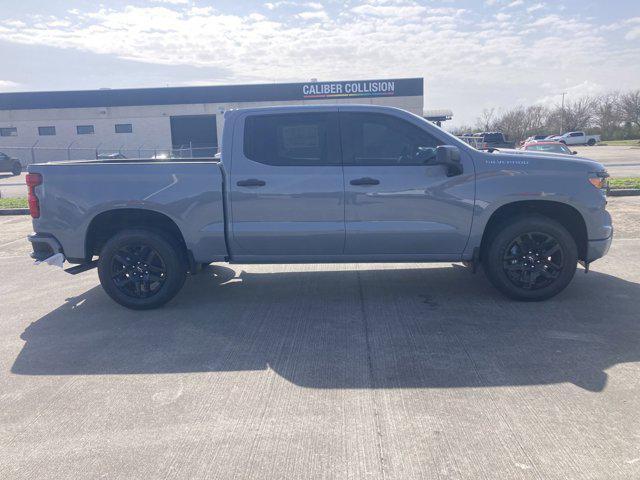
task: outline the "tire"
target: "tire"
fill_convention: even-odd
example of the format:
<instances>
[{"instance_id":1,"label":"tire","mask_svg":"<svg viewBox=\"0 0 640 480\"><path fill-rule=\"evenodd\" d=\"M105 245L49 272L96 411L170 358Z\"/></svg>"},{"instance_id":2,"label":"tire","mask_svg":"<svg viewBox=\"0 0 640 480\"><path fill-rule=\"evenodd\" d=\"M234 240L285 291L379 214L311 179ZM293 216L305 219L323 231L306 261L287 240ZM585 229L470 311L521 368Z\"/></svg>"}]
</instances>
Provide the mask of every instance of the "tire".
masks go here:
<instances>
[{"instance_id":1,"label":"tire","mask_svg":"<svg viewBox=\"0 0 640 480\"><path fill-rule=\"evenodd\" d=\"M182 246L173 238L160 232L144 229L122 230L108 240L101 250L98 265L98 272L101 284L106 293L119 304L134 310L144 310L160 307L172 299L181 289L186 279L187 267L186 255Z\"/></svg>"},{"instance_id":2,"label":"tire","mask_svg":"<svg viewBox=\"0 0 640 480\"><path fill-rule=\"evenodd\" d=\"M490 238L482 256L483 267L490 282L503 294L514 299L524 301L541 301L557 295L569 284L575 274L578 258L577 246L571 234L558 222L540 215L529 215L514 219L498 227Z\"/></svg>"},{"instance_id":3,"label":"tire","mask_svg":"<svg viewBox=\"0 0 640 480\"><path fill-rule=\"evenodd\" d=\"M21 174L22 170L22 165L18 162L16 162L12 165L11 170L12 175L16 176Z\"/></svg>"},{"instance_id":4,"label":"tire","mask_svg":"<svg viewBox=\"0 0 640 480\"><path fill-rule=\"evenodd\" d=\"M592 138L588 140L587 145L590 146L594 146L596 143L595 139Z\"/></svg>"}]
</instances>

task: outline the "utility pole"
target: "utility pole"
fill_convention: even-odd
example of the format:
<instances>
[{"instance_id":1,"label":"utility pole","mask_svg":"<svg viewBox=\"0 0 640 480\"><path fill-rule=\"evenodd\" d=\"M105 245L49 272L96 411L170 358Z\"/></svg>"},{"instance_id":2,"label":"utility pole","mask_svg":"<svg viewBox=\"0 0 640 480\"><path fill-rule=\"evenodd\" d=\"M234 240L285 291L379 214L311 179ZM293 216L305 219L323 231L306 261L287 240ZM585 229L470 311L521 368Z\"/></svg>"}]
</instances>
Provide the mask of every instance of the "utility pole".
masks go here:
<instances>
[{"instance_id":1,"label":"utility pole","mask_svg":"<svg viewBox=\"0 0 640 480\"><path fill-rule=\"evenodd\" d=\"M561 114L560 132L558 133L561 135L563 134L564 114L564 101L566 93L567 92L562 92L561 95L562 95Z\"/></svg>"}]
</instances>

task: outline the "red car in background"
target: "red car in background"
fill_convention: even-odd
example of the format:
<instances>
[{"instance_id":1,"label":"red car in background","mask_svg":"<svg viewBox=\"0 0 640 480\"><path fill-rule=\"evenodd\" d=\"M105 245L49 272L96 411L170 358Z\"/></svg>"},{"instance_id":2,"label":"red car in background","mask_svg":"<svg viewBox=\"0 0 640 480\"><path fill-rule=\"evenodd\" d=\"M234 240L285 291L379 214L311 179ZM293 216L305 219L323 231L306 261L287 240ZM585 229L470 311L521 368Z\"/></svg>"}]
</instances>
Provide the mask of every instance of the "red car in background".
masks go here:
<instances>
[{"instance_id":1,"label":"red car in background","mask_svg":"<svg viewBox=\"0 0 640 480\"><path fill-rule=\"evenodd\" d=\"M522 150L533 151L537 151L551 153L556 153L570 155L574 155L578 153L576 151L572 151L563 143L555 141L536 141L525 143L521 148Z\"/></svg>"}]
</instances>

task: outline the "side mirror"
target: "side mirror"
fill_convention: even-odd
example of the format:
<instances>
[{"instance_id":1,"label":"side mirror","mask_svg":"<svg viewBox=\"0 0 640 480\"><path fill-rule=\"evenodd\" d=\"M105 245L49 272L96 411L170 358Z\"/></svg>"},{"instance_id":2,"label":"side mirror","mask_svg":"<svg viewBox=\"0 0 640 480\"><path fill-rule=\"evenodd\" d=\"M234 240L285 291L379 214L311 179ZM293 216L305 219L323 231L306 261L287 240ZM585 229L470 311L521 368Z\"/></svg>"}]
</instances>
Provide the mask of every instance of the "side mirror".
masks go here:
<instances>
[{"instance_id":1,"label":"side mirror","mask_svg":"<svg viewBox=\"0 0 640 480\"><path fill-rule=\"evenodd\" d=\"M463 167L461 161L460 151L457 147L449 145L445 145L436 147L436 155L432 160L427 162L427 165L443 165L447 167L447 176L449 177L459 175L463 173Z\"/></svg>"},{"instance_id":2,"label":"side mirror","mask_svg":"<svg viewBox=\"0 0 640 480\"><path fill-rule=\"evenodd\" d=\"M576 151L572 151L571 153L572 155L576 155L579 153Z\"/></svg>"}]
</instances>

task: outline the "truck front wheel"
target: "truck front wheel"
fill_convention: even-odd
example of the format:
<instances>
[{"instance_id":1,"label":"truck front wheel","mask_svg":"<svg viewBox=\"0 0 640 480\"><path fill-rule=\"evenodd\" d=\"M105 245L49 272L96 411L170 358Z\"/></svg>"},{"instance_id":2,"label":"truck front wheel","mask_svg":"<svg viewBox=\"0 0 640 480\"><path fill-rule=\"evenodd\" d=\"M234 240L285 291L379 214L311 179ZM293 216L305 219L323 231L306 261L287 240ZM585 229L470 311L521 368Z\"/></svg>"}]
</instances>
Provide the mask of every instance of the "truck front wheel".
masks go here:
<instances>
[{"instance_id":1,"label":"truck front wheel","mask_svg":"<svg viewBox=\"0 0 640 480\"><path fill-rule=\"evenodd\" d=\"M537 301L551 298L563 290L573 278L577 265L578 256L576 243L570 233L559 222L540 215L530 215L516 219L510 223L504 224L489 240L487 247L482 255L483 265L486 275L494 286L504 294L514 299L526 301Z\"/></svg>"},{"instance_id":2,"label":"truck front wheel","mask_svg":"<svg viewBox=\"0 0 640 480\"><path fill-rule=\"evenodd\" d=\"M159 232L143 229L122 230L107 241L101 251L98 264L98 273L102 287L113 300L127 308L140 310L157 308L172 299L181 289L186 279L187 265L183 249L177 240Z\"/></svg>"}]
</instances>

